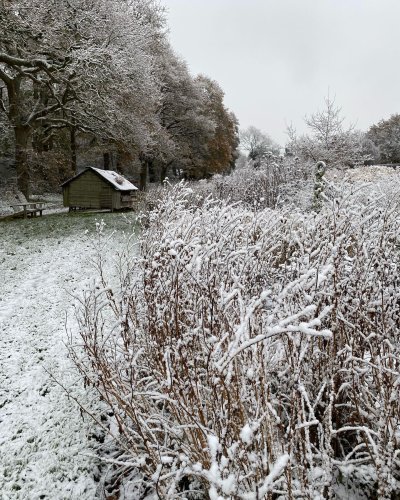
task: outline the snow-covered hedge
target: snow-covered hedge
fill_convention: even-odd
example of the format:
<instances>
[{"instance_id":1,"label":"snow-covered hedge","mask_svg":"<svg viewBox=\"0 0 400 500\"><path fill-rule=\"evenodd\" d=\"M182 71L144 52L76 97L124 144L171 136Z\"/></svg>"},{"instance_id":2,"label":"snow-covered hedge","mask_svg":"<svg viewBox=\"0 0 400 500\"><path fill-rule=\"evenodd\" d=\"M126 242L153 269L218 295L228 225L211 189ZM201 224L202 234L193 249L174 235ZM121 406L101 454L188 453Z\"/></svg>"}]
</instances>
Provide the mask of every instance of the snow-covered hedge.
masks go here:
<instances>
[{"instance_id":1,"label":"snow-covered hedge","mask_svg":"<svg viewBox=\"0 0 400 500\"><path fill-rule=\"evenodd\" d=\"M400 348L399 207L396 199L368 198L361 203L359 195L347 193L315 214L285 210L257 209L210 198L193 207L193 191L182 184L163 190L161 200L147 218L138 256L120 261L120 286L111 290L104 274L100 275L98 285L84 295L79 315L84 351L74 348L70 351L88 383L95 386L114 415L116 426L111 431L118 446L114 458L132 498L149 489L163 498L257 499L266 498L331 498L334 492L348 495L351 489L384 498L400 490Z\"/></svg>"},{"instance_id":2,"label":"snow-covered hedge","mask_svg":"<svg viewBox=\"0 0 400 500\"><path fill-rule=\"evenodd\" d=\"M240 202L252 208L273 208L280 203L281 199L286 197L286 192L295 186L299 189L299 185L309 181L313 174L313 167L309 164L297 162L293 157L279 158L272 157L264 159L258 166L250 161L244 167L235 169L229 176L216 175L209 181L202 181L194 186L194 191L204 197L210 194L215 198L228 200L232 202Z\"/></svg>"},{"instance_id":3,"label":"snow-covered hedge","mask_svg":"<svg viewBox=\"0 0 400 500\"><path fill-rule=\"evenodd\" d=\"M299 162L292 157L278 158L272 156L264 159L257 166L251 160L243 166L237 168L228 175L215 174L211 179L198 181L191 183L192 194L190 198L191 204L197 206L202 204L204 200L210 197L235 203L239 202L247 207L252 209L273 208L288 202L298 204L298 200L293 199L293 195L303 198L304 186L311 191L314 177L314 165ZM146 199L148 206L152 207L158 204L164 188L160 186L153 186L147 194ZM310 199L300 201L302 205L310 205Z\"/></svg>"}]
</instances>

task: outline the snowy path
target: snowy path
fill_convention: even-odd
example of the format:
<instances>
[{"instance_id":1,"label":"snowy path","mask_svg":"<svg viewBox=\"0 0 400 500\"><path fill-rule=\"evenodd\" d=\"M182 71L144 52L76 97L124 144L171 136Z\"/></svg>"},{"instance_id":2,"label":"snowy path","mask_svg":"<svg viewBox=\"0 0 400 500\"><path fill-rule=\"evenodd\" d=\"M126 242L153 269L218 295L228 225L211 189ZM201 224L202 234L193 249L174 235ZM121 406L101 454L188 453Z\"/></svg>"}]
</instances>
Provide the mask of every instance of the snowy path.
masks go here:
<instances>
[{"instance_id":1,"label":"snowy path","mask_svg":"<svg viewBox=\"0 0 400 500\"><path fill-rule=\"evenodd\" d=\"M66 339L65 328L65 311L72 311L69 293L80 290L91 273L86 257L91 253L90 246L86 240L73 234L59 237L21 236L12 229L27 228L21 224L0 227L0 500L17 499L96 499L96 487L95 476L98 471L95 459L87 455L95 452L96 441L89 438L91 422L85 424L75 403L69 400L65 392L52 378L46 370L52 373L85 402L87 397L66 355L66 351L63 343Z\"/></svg>"}]
</instances>

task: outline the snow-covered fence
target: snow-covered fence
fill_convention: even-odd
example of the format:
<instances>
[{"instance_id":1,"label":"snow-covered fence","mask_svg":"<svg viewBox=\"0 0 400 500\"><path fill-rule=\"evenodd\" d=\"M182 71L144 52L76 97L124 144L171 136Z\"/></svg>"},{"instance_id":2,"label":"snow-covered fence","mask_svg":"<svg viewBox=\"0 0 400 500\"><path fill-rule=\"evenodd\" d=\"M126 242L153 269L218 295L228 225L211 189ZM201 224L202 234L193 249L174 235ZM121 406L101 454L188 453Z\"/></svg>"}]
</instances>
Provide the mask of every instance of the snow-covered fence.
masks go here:
<instances>
[{"instance_id":1,"label":"snow-covered fence","mask_svg":"<svg viewBox=\"0 0 400 500\"><path fill-rule=\"evenodd\" d=\"M363 202L357 193L344 195L336 202L324 204L318 214L269 209L253 210L240 204L206 198L197 206L193 206L194 192L182 184L162 190L160 202L147 217L139 256L120 266L120 288L111 290L100 268L98 285L85 294L79 314L84 351L70 350L86 381L96 388L113 413L116 425L113 434L118 446L114 460L124 476L123 484L132 491L154 489L161 498L176 498L184 489L188 499L207 492L210 499L231 498L246 499L273 498L328 498L348 484L384 498L399 490L400 413L399 274L400 227L398 201L371 198Z\"/></svg>"}]
</instances>

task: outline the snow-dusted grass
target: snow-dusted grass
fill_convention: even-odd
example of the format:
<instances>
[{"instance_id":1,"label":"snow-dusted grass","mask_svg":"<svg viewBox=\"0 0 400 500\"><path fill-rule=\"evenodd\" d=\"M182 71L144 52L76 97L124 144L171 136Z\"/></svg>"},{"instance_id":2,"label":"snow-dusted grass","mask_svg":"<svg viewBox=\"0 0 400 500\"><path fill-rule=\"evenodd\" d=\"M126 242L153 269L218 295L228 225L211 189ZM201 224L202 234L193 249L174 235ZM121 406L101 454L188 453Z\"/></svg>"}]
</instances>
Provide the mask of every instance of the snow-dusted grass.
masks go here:
<instances>
[{"instance_id":1,"label":"snow-dusted grass","mask_svg":"<svg viewBox=\"0 0 400 500\"><path fill-rule=\"evenodd\" d=\"M95 241L85 231L95 232L96 220L105 219L105 234L117 229L118 233L103 251L110 259L123 243L122 230L129 230L124 214L78 214L69 215L45 216L41 218L0 223L0 488L0 499L95 499L99 475L98 460L88 455L96 455L98 428L89 418L83 419L76 404L52 377L65 386L80 402L99 411L98 403L91 393L84 390L82 382L68 358L64 344L67 340L65 328L68 313L68 325L73 337L76 332L76 326L73 320L73 294L79 294L94 276L90 260L97 252Z\"/></svg>"}]
</instances>

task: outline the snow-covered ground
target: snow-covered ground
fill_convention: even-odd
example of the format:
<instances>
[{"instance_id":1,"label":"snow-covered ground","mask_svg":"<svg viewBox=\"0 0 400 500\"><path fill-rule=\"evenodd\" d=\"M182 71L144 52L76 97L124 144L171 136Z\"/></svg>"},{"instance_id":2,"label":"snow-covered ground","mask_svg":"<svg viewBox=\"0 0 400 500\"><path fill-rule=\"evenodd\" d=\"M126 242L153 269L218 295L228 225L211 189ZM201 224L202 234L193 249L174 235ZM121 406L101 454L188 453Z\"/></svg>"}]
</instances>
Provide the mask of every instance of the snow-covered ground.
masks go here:
<instances>
[{"instance_id":1,"label":"snow-covered ground","mask_svg":"<svg viewBox=\"0 0 400 500\"><path fill-rule=\"evenodd\" d=\"M343 172L336 169L328 169L326 176L331 180L336 180L340 179L344 181L352 183L359 182L376 182L385 179L398 178L399 168L395 168L382 165L375 165L371 166L367 166L344 170Z\"/></svg>"},{"instance_id":2,"label":"snow-covered ground","mask_svg":"<svg viewBox=\"0 0 400 500\"><path fill-rule=\"evenodd\" d=\"M103 218L108 226L127 227L124 214L80 214L72 216L64 215L45 216L41 218L0 223L0 483L0 496L1 500L16 499L92 499L97 497L99 469L96 455L95 425L87 418L83 419L77 405L57 382L61 382L76 397L87 406L98 404L95 398L84 389L74 368L67 357L65 323L67 313L69 327L74 330L72 294L82 291L92 274L90 258L95 252L94 241L84 234L86 229L94 229L96 219ZM107 250L111 256L118 248L120 237L115 237Z\"/></svg>"}]
</instances>

